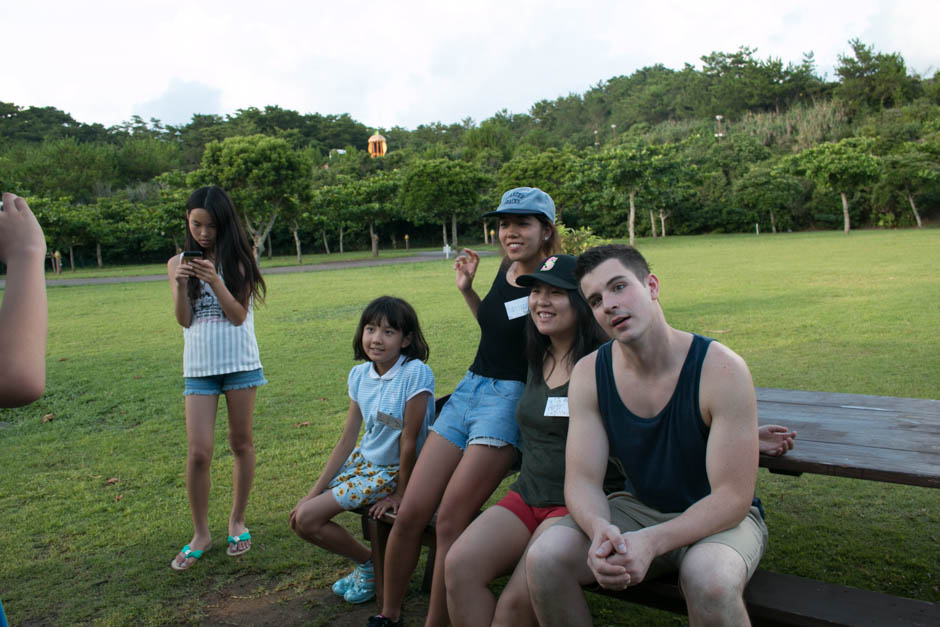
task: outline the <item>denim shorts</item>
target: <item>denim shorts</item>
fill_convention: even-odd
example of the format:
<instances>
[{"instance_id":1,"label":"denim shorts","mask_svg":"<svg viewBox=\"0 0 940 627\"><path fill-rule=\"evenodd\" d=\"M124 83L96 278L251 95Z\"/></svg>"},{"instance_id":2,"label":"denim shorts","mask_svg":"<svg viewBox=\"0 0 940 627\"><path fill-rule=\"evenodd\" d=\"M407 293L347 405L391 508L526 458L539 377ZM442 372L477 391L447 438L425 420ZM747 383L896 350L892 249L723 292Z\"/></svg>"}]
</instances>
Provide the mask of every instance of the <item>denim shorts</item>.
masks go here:
<instances>
[{"instance_id":1,"label":"denim shorts","mask_svg":"<svg viewBox=\"0 0 940 627\"><path fill-rule=\"evenodd\" d=\"M228 391L257 387L267 383L262 368L249 371L242 371L202 377L185 377L184 395L219 395Z\"/></svg>"},{"instance_id":2,"label":"denim shorts","mask_svg":"<svg viewBox=\"0 0 940 627\"><path fill-rule=\"evenodd\" d=\"M460 381L431 427L434 431L462 450L478 439L490 444L494 439L519 448L519 432L515 417L515 409L524 388L524 382L489 378L468 371L464 378Z\"/></svg>"}]
</instances>

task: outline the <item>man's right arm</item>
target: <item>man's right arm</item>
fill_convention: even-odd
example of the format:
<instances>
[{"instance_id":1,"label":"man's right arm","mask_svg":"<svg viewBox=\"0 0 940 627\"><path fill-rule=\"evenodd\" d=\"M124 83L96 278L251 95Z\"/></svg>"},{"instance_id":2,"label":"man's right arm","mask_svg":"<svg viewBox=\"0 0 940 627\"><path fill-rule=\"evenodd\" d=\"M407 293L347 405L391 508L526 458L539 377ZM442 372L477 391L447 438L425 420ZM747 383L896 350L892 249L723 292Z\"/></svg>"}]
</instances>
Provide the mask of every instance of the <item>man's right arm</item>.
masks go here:
<instances>
[{"instance_id":1,"label":"man's right arm","mask_svg":"<svg viewBox=\"0 0 940 627\"><path fill-rule=\"evenodd\" d=\"M569 388L569 426L566 447L565 500L571 515L591 541L587 562L598 582L605 588L621 589L630 582L625 567L611 563L605 559L614 552L624 553L625 547L619 528L611 524L609 503L603 491L603 483L608 462L609 444L598 406L595 370L596 351L578 362L572 372Z\"/></svg>"}]
</instances>

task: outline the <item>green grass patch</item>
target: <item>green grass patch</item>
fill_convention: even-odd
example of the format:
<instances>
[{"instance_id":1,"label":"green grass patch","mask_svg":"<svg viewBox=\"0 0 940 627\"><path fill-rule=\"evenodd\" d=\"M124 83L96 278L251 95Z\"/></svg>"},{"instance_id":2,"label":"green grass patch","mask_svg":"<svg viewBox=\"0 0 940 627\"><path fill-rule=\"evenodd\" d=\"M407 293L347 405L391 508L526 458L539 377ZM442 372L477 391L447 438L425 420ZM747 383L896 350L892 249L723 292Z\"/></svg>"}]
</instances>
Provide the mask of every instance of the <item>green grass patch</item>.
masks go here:
<instances>
[{"instance_id":1,"label":"green grass patch","mask_svg":"<svg viewBox=\"0 0 940 627\"><path fill-rule=\"evenodd\" d=\"M300 541L287 528L287 514L314 481L340 433L348 401L344 381L353 362L351 340L362 306L386 292L406 298L418 311L429 345L439 395L451 391L473 358L479 331L454 287L450 262L431 262L267 277L270 296L255 318L268 385L259 390L255 420L257 473L247 516L255 546L239 560L226 557L223 546L231 497L231 456L227 449L224 401L220 403L209 517L216 545L193 570L179 575L168 563L192 533L184 486L185 439L181 376L182 334L173 317L169 289L165 282L49 288L48 392L29 408L0 411L0 595L13 624L164 624L201 621L206 612L202 597L248 577L257 579L257 589L322 589L349 569L344 560ZM940 374L940 230L741 236L674 237L637 242L662 282L662 303L672 325L715 337L746 357L758 386L935 398ZM940 491L818 476L778 477L761 470L757 488L767 507L772 542L762 564L775 570L927 600L940 602ZM621 602L590 596L598 624L672 624L679 619L668 614L627 611ZM487 289L499 259L482 258L477 289ZM341 516L351 529L359 526L354 515Z\"/></svg>"}]
</instances>

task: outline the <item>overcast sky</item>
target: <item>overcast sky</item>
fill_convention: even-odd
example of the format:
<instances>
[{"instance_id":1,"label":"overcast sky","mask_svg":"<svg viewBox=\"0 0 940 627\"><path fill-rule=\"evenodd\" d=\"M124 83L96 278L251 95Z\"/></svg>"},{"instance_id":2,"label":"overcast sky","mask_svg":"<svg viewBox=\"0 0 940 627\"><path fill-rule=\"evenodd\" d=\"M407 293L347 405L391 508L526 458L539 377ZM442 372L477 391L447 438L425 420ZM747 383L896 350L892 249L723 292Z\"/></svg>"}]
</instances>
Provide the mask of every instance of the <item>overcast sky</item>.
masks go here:
<instances>
[{"instance_id":1,"label":"overcast sky","mask_svg":"<svg viewBox=\"0 0 940 627\"><path fill-rule=\"evenodd\" d=\"M459 121L469 115L478 123L502 109L524 114L537 101L585 91L597 83L659 62L676 70L712 51L734 52L741 45L755 47L759 58L775 57L797 64L805 51L814 51L819 72L833 78L838 55L850 53L848 40L857 37L883 52L901 52L910 70L929 76L940 68L940 2L925 0L746 0L730 1L496 0L301 1L265 0L91 0L85 1L3 0L0 11L3 50L0 57L0 100L23 106L55 106L83 122L114 125L135 115L175 124L189 122L193 113L229 114L240 108L276 105L303 113L348 114L370 127L415 126L423 123Z\"/></svg>"}]
</instances>

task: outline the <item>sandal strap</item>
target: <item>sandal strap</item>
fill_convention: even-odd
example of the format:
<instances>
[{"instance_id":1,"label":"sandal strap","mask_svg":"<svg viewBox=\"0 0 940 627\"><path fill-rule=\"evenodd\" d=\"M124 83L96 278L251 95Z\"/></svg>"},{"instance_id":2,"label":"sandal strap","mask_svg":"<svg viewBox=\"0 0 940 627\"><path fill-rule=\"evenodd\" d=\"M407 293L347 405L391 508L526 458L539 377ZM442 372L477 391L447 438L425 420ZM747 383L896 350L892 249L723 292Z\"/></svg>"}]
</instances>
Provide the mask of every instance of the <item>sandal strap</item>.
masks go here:
<instances>
[{"instance_id":1,"label":"sandal strap","mask_svg":"<svg viewBox=\"0 0 940 627\"><path fill-rule=\"evenodd\" d=\"M228 544L237 544L240 542L250 540L251 538L249 531L245 530L247 531L238 536L234 536L228 535Z\"/></svg>"}]
</instances>

